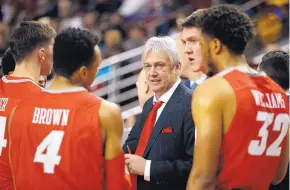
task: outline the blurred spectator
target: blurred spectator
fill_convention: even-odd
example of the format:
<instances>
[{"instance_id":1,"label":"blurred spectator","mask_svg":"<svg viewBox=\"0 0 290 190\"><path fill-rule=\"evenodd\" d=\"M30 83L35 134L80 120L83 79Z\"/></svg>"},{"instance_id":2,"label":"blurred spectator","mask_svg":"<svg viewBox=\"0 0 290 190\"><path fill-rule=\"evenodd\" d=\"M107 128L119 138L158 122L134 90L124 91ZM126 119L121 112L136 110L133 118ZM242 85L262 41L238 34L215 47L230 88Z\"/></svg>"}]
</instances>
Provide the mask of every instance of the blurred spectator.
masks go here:
<instances>
[{"instance_id":1,"label":"blurred spectator","mask_svg":"<svg viewBox=\"0 0 290 190\"><path fill-rule=\"evenodd\" d=\"M182 31L182 24L183 20L187 17L182 13L180 13L176 16L178 17L175 19L175 26L172 28L171 29L169 32L169 35L175 35L180 32Z\"/></svg>"},{"instance_id":2,"label":"blurred spectator","mask_svg":"<svg viewBox=\"0 0 290 190\"><path fill-rule=\"evenodd\" d=\"M72 14L73 12L71 6L71 2L68 0L60 0L60 1L58 4L58 13L59 15L62 19L60 23L60 30L62 30L71 27L78 27L83 28L82 19L80 15L78 14ZM74 16L69 16L72 15Z\"/></svg>"},{"instance_id":3,"label":"blurred spectator","mask_svg":"<svg viewBox=\"0 0 290 190\"><path fill-rule=\"evenodd\" d=\"M280 19L275 13L271 12L270 12L265 15L261 15L257 20L257 29L258 35L262 43L265 45L267 44L276 42L280 37L280 36L282 29L282 23Z\"/></svg>"},{"instance_id":4,"label":"blurred spectator","mask_svg":"<svg viewBox=\"0 0 290 190\"><path fill-rule=\"evenodd\" d=\"M265 52L267 53L272 51L279 50L280 49L279 45L275 43L270 43L272 44L267 44L264 49Z\"/></svg>"},{"instance_id":5,"label":"blurred spectator","mask_svg":"<svg viewBox=\"0 0 290 190\"><path fill-rule=\"evenodd\" d=\"M122 38L126 38L127 37L127 33L124 28L125 24L126 26L126 21L124 19L121 15L117 13L113 13L110 18L109 23L108 29L109 27L109 29L113 29L120 30L118 31L122 34Z\"/></svg>"},{"instance_id":6,"label":"blurred spectator","mask_svg":"<svg viewBox=\"0 0 290 190\"><path fill-rule=\"evenodd\" d=\"M142 109L145 103L149 98L153 96L153 93L148 84L146 80L146 77L144 69L142 69L138 76L136 84L138 97L139 105Z\"/></svg>"},{"instance_id":7,"label":"blurred spectator","mask_svg":"<svg viewBox=\"0 0 290 190\"><path fill-rule=\"evenodd\" d=\"M141 46L144 45L147 39L147 32L145 28L139 25L133 25L129 30L129 38L124 44L124 49L127 50L133 49Z\"/></svg>"},{"instance_id":8,"label":"blurred spectator","mask_svg":"<svg viewBox=\"0 0 290 190\"><path fill-rule=\"evenodd\" d=\"M71 10L72 2L69 0L58 0L57 3L57 5L58 17L63 18L67 18L71 16L72 16L72 8Z\"/></svg>"},{"instance_id":9,"label":"blurred spectator","mask_svg":"<svg viewBox=\"0 0 290 190\"><path fill-rule=\"evenodd\" d=\"M114 55L118 54L122 52L121 41L122 41L121 37L121 33L117 30L116 30L112 29L114 30L109 30L105 33L104 40L103 57L106 58L107 58Z\"/></svg>"},{"instance_id":10,"label":"blurred spectator","mask_svg":"<svg viewBox=\"0 0 290 190\"><path fill-rule=\"evenodd\" d=\"M9 35L9 30L8 25L4 24L5 23L0 23L0 54L3 54L6 50L8 45Z\"/></svg>"},{"instance_id":11,"label":"blurred spectator","mask_svg":"<svg viewBox=\"0 0 290 190\"><path fill-rule=\"evenodd\" d=\"M57 19L55 19L48 17L42 17L38 19L38 21L43 23L48 24L56 31L59 31L59 21L58 23Z\"/></svg>"},{"instance_id":12,"label":"blurred spectator","mask_svg":"<svg viewBox=\"0 0 290 190\"><path fill-rule=\"evenodd\" d=\"M91 10L87 10L89 11L85 11L82 17L82 19L83 27L90 32L95 35L99 37L101 37L100 31L96 24L95 24L97 21L98 16L99 16L98 12L93 11Z\"/></svg>"}]
</instances>

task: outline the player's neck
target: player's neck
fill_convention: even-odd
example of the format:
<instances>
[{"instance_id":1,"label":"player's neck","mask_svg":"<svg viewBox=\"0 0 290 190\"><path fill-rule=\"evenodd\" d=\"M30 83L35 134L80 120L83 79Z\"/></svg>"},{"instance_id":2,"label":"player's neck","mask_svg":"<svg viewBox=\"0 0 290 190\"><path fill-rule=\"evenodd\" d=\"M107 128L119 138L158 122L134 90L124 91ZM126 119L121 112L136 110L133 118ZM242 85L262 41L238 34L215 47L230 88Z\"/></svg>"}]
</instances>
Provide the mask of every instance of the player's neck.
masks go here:
<instances>
[{"instance_id":1,"label":"player's neck","mask_svg":"<svg viewBox=\"0 0 290 190\"><path fill-rule=\"evenodd\" d=\"M74 84L68 79L62 76L56 75L55 75L52 83L50 87L49 88L49 89L54 90L60 90L72 88L80 87L80 85Z\"/></svg>"},{"instance_id":2,"label":"player's neck","mask_svg":"<svg viewBox=\"0 0 290 190\"><path fill-rule=\"evenodd\" d=\"M218 72L220 72L230 67L247 67L247 61L245 56L243 55L241 56L227 56L222 58L222 60L218 66Z\"/></svg>"},{"instance_id":3,"label":"player's neck","mask_svg":"<svg viewBox=\"0 0 290 190\"><path fill-rule=\"evenodd\" d=\"M201 72L197 72L191 73L191 74L189 78L190 81L196 81L200 79L204 74L200 71Z\"/></svg>"},{"instance_id":4,"label":"player's neck","mask_svg":"<svg viewBox=\"0 0 290 190\"><path fill-rule=\"evenodd\" d=\"M40 78L40 69L39 65L33 62L34 61L26 60L21 61L23 62L17 63L16 62L15 68L12 74L10 74L11 76L18 77L22 77L29 78L38 83L38 82Z\"/></svg>"}]
</instances>

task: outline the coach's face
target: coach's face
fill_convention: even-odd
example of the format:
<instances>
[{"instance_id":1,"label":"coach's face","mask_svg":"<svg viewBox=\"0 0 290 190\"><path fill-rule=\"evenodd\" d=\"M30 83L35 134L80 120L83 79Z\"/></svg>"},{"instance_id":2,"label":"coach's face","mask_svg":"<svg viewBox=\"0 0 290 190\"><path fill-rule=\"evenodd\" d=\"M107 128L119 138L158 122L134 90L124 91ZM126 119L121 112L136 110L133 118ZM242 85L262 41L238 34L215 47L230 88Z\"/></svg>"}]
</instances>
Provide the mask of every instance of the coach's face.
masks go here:
<instances>
[{"instance_id":1,"label":"coach's face","mask_svg":"<svg viewBox=\"0 0 290 190\"><path fill-rule=\"evenodd\" d=\"M176 81L179 75L181 66L180 63L175 64L172 64L168 56L165 52L159 52L149 51L146 56L143 60L143 64L146 76L146 79L150 88L155 94L156 98L160 98L160 96L161 96L171 88Z\"/></svg>"}]
</instances>

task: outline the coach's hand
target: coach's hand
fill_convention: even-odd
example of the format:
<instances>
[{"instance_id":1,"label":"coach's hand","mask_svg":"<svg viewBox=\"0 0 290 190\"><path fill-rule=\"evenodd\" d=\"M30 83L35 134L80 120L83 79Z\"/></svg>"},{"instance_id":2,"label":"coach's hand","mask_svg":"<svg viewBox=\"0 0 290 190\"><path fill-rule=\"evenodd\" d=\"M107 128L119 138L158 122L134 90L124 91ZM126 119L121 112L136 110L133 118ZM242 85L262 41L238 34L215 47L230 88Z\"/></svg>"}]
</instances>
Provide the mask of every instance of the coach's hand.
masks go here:
<instances>
[{"instance_id":1,"label":"coach's hand","mask_svg":"<svg viewBox=\"0 0 290 190\"><path fill-rule=\"evenodd\" d=\"M125 163L127 166L131 175L132 174L143 176L144 174L145 169L146 159L144 159L144 158L137 155L129 154L125 154Z\"/></svg>"}]
</instances>

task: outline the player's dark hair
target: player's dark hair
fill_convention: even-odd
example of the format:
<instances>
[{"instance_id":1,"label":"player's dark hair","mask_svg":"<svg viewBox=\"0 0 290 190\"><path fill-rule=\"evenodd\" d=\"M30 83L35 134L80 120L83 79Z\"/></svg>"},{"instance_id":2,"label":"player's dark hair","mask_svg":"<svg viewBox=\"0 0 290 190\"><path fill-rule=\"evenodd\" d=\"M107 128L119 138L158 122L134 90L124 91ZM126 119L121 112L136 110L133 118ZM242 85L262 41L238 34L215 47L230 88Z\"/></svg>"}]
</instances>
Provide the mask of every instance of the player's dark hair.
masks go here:
<instances>
[{"instance_id":1,"label":"player's dark hair","mask_svg":"<svg viewBox=\"0 0 290 190\"><path fill-rule=\"evenodd\" d=\"M259 65L259 70L264 72L273 80L278 84L285 90L289 90L289 54L285 52L280 50L275 50L277 51L272 51L264 55L260 64Z\"/></svg>"},{"instance_id":2,"label":"player's dark hair","mask_svg":"<svg viewBox=\"0 0 290 190\"><path fill-rule=\"evenodd\" d=\"M1 64L2 66L2 70L4 75L8 75L10 72L14 71L15 67L16 64L10 49L9 47L5 52L2 58Z\"/></svg>"},{"instance_id":3,"label":"player's dark hair","mask_svg":"<svg viewBox=\"0 0 290 190\"><path fill-rule=\"evenodd\" d=\"M243 54L244 51L249 40L250 40L255 36L255 31L253 23L249 17L244 13L235 7L231 5L218 5L207 9L203 9L195 12L185 19L182 25L185 28L196 27L201 29L203 33L210 37L214 38L218 38L229 50L232 53L239 55Z\"/></svg>"},{"instance_id":4,"label":"player's dark hair","mask_svg":"<svg viewBox=\"0 0 290 190\"><path fill-rule=\"evenodd\" d=\"M55 39L54 47L53 50L54 72L58 75L66 77L71 77L73 73L79 69L80 67L85 66L90 67L93 62L96 58L94 47L98 44L98 38L94 36L90 33L88 31L77 28L68 28L59 33Z\"/></svg>"},{"instance_id":5,"label":"player's dark hair","mask_svg":"<svg viewBox=\"0 0 290 190\"><path fill-rule=\"evenodd\" d=\"M10 40L9 43L13 57L16 62L17 63L23 60L25 56L29 54L35 49L41 46L48 44L51 40L55 38L56 34L55 30L53 28L46 24L40 22L34 21L24 21L14 30L10 36Z\"/></svg>"}]
</instances>

